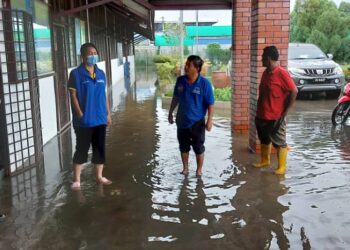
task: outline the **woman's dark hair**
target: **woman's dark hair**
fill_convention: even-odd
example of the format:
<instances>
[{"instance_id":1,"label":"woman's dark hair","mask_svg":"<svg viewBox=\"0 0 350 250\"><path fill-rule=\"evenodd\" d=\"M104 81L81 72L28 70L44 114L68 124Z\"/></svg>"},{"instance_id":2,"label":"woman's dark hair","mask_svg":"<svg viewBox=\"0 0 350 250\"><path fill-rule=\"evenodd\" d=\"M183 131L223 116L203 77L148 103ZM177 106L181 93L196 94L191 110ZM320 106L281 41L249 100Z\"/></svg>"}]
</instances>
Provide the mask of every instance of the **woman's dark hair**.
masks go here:
<instances>
[{"instance_id":1,"label":"woman's dark hair","mask_svg":"<svg viewBox=\"0 0 350 250\"><path fill-rule=\"evenodd\" d=\"M89 43L83 43L85 44L81 45L80 52L81 56L85 56L87 53L87 49L91 47L95 49L97 52L98 53L97 47L92 43L88 42Z\"/></svg>"},{"instance_id":2,"label":"woman's dark hair","mask_svg":"<svg viewBox=\"0 0 350 250\"><path fill-rule=\"evenodd\" d=\"M197 68L198 72L199 73L200 73L204 62L199 56L195 55L190 55L187 59L187 61L192 62L195 67Z\"/></svg>"},{"instance_id":3,"label":"woman's dark hair","mask_svg":"<svg viewBox=\"0 0 350 250\"><path fill-rule=\"evenodd\" d=\"M279 57L279 53L277 47L275 46L268 46L263 49L263 57L270 57L271 60L276 61L277 61Z\"/></svg>"}]
</instances>

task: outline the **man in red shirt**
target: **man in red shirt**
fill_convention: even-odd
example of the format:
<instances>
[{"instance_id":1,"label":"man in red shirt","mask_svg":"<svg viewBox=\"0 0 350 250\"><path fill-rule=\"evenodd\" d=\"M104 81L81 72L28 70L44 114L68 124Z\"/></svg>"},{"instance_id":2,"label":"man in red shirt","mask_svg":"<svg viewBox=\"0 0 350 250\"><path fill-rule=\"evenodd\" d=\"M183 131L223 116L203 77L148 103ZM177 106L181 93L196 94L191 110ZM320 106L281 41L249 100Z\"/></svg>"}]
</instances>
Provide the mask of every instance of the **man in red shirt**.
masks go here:
<instances>
[{"instance_id":1,"label":"man in red shirt","mask_svg":"<svg viewBox=\"0 0 350 250\"><path fill-rule=\"evenodd\" d=\"M287 151L286 134L286 123L285 118L295 101L298 91L294 83L287 70L286 70L280 66L278 61L279 53L275 46L269 46L264 48L262 58L263 66L266 68L262 76L259 88L259 96L257 106L257 110L255 122L258 135L261 145L261 162L253 164L256 167L265 167L270 165L271 144L277 149L278 163L278 167L275 172L275 174L284 174L286 170Z\"/></svg>"}]
</instances>

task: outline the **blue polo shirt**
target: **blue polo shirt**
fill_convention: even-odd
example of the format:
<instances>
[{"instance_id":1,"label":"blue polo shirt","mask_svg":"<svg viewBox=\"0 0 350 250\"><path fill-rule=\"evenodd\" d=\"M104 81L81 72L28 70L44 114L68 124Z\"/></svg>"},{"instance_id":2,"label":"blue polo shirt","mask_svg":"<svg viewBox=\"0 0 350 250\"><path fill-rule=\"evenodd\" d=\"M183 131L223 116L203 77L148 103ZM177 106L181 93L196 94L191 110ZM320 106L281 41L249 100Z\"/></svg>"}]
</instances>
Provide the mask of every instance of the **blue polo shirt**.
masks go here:
<instances>
[{"instance_id":1,"label":"blue polo shirt","mask_svg":"<svg viewBox=\"0 0 350 250\"><path fill-rule=\"evenodd\" d=\"M69 79L68 84L69 89L75 89L78 101L81 109L83 113L83 115L79 120L72 106L73 121L73 125L79 127L93 127L107 124L106 92L105 93L106 85L106 78L105 73L101 70L95 65L95 78L91 77L89 72L82 63L80 66L75 69L71 71Z\"/></svg>"},{"instance_id":2,"label":"blue polo shirt","mask_svg":"<svg viewBox=\"0 0 350 250\"><path fill-rule=\"evenodd\" d=\"M213 90L210 82L205 78L199 75L197 79L193 84L189 84L187 80L187 76L185 75L177 78L174 90L174 97L177 97L179 102L178 111L177 110L176 121L177 127L182 129L186 128L190 128L193 124L202 119L205 118L206 113L209 106L214 104L214 99Z\"/></svg>"}]
</instances>

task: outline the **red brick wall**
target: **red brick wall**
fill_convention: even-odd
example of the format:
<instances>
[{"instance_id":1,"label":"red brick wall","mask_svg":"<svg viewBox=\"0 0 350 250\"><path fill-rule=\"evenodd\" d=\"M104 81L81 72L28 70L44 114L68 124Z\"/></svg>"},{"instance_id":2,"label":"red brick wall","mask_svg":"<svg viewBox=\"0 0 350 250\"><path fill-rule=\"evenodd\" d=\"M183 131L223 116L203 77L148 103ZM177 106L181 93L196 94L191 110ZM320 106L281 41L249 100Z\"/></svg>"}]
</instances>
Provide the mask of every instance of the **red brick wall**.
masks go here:
<instances>
[{"instance_id":1,"label":"red brick wall","mask_svg":"<svg viewBox=\"0 0 350 250\"><path fill-rule=\"evenodd\" d=\"M249 147L255 152L259 145L256 132L254 121L256 110L256 106L258 95L258 88L261 76L264 69L261 63L261 57L262 51L265 46L275 45L279 49L280 55L280 62L282 66L287 67L287 57L289 37L289 14L290 0L233 0L233 40L232 63L232 87L233 91L232 100L232 128L234 132L245 133L249 133Z\"/></svg>"},{"instance_id":2,"label":"red brick wall","mask_svg":"<svg viewBox=\"0 0 350 250\"><path fill-rule=\"evenodd\" d=\"M231 106L232 104L232 120L232 128L234 132L243 133L247 133L249 129L249 102L250 68L250 63L251 27L251 0L233 0L233 18L232 22L233 30L232 64L232 90L233 92Z\"/></svg>"}]
</instances>

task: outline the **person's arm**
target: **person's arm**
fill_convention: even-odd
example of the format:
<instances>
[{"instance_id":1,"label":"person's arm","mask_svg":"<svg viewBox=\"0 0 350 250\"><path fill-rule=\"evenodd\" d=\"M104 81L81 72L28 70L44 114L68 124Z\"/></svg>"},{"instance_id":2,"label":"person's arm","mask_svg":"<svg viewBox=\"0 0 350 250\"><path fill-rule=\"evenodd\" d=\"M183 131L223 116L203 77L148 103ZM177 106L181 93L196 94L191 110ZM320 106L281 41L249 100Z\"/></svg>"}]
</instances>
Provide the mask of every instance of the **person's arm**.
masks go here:
<instances>
[{"instance_id":1,"label":"person's arm","mask_svg":"<svg viewBox=\"0 0 350 250\"><path fill-rule=\"evenodd\" d=\"M73 72L74 72L74 70L70 72L68 83L68 87L70 95L71 103L73 110L74 113L79 120L83 115L84 115L80 106L79 101L77 96L77 92L76 79Z\"/></svg>"},{"instance_id":2,"label":"person's arm","mask_svg":"<svg viewBox=\"0 0 350 250\"><path fill-rule=\"evenodd\" d=\"M214 112L214 105L209 105L208 108L208 112L206 126L207 131L211 131L213 123L212 120Z\"/></svg>"},{"instance_id":3,"label":"person's arm","mask_svg":"<svg viewBox=\"0 0 350 250\"><path fill-rule=\"evenodd\" d=\"M169 111L168 120L170 124L173 124L174 122L173 117L173 113L175 109L179 102L178 97L173 96L170 107Z\"/></svg>"},{"instance_id":4,"label":"person's arm","mask_svg":"<svg viewBox=\"0 0 350 250\"><path fill-rule=\"evenodd\" d=\"M293 80L289 75L290 74L286 71L282 73L282 77L285 83L286 83L287 89L289 89L290 94L289 95L287 100L286 101L283 113L282 114L283 117L286 117L291 108L294 104L298 93L298 89L297 89Z\"/></svg>"},{"instance_id":5,"label":"person's arm","mask_svg":"<svg viewBox=\"0 0 350 250\"><path fill-rule=\"evenodd\" d=\"M80 107L76 92L76 90L72 88L69 89L71 101L73 109L75 113L79 120L83 115L83 113Z\"/></svg>"},{"instance_id":6,"label":"person's arm","mask_svg":"<svg viewBox=\"0 0 350 250\"><path fill-rule=\"evenodd\" d=\"M286 117L289 111L294 104L298 93L298 89L296 88L294 88L290 93L290 95L289 95L285 105L284 112L282 114L283 117Z\"/></svg>"}]
</instances>

